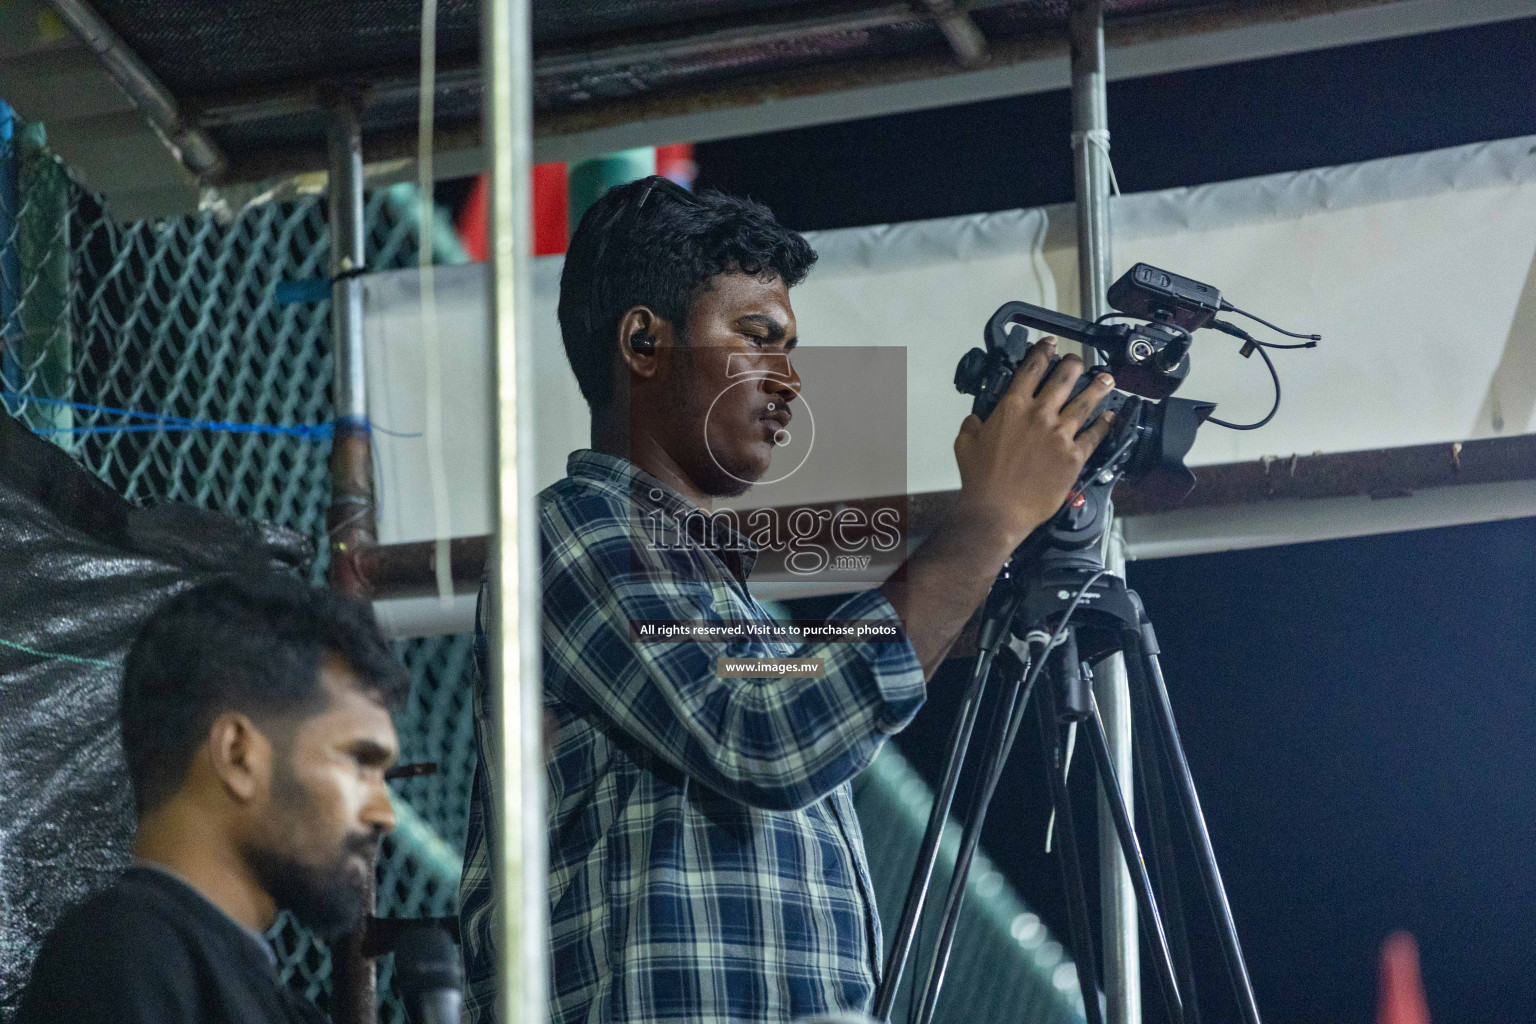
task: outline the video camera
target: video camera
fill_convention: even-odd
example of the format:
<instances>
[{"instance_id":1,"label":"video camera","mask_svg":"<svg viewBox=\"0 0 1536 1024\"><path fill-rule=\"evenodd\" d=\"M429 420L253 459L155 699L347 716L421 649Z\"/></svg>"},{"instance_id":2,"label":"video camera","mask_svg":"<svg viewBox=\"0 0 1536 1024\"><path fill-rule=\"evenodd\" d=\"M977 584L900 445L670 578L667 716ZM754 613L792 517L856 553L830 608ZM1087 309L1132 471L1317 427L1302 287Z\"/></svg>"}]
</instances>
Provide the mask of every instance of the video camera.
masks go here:
<instances>
[{"instance_id":1,"label":"video camera","mask_svg":"<svg viewBox=\"0 0 1536 1024\"><path fill-rule=\"evenodd\" d=\"M984 331L984 348L972 349L963 355L954 374L958 391L974 396L973 413L985 420L1006 392L1029 347L1028 326L1077 342L1097 352L1103 361L1078 378L1071 393L1075 399L1100 372L1113 374L1117 389L1103 399L1089 420L1105 412L1116 413L1116 424L1089 459L1062 509L1023 544L1020 555L1082 551L1089 562L1097 559L1085 550L1100 539L1108 521L1108 496L1121 478L1131 479L1158 499L1178 502L1194 488L1195 476L1183 463L1200 426L1211 418L1215 403L1171 397L1189 374L1192 331L1209 326L1245 340L1244 356L1274 345L1259 342L1241 329L1214 318L1218 313L1235 309L1216 288L1139 262L1108 289L1107 300L1119 312L1092 322L1020 301L1006 303L990 317ZM1139 320L1135 323L1104 323L1111 317ZM1280 392L1276 376L1276 407Z\"/></svg>"}]
</instances>

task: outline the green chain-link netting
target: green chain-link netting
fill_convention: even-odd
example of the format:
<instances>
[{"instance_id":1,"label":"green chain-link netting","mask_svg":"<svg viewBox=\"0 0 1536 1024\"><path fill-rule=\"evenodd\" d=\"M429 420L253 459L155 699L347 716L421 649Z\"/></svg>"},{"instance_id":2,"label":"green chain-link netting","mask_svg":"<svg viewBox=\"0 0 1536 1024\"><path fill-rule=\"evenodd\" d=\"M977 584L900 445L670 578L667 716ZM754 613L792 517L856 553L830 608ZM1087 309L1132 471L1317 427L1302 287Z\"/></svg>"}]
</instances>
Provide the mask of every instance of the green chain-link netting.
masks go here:
<instances>
[{"instance_id":1,"label":"green chain-link netting","mask_svg":"<svg viewBox=\"0 0 1536 1024\"><path fill-rule=\"evenodd\" d=\"M259 518L304 531L317 539L316 580L323 578L328 440L219 430L168 430L124 413L140 412L198 420L297 426L327 423L331 416L330 302L279 304L274 291L279 282L325 276L331 251L323 197L254 206L224 224L211 213L121 225L47 150L42 126L16 123L13 140L0 142L0 388L8 411L43 431L121 493L139 503L182 501L234 515ZM406 827L385 845L379 871L378 914L409 917L453 914L474 755L469 699L470 638L447 636L401 643L399 650L415 681L408 708L398 719L404 761L437 761L439 774L394 784ZM414 265L418 254L409 185L368 196L368 266L378 270ZM323 1005L329 1000L329 950L285 917L271 935L288 982ZM404 1017L389 987L390 957L381 962L382 1021L394 1024Z\"/></svg>"}]
</instances>

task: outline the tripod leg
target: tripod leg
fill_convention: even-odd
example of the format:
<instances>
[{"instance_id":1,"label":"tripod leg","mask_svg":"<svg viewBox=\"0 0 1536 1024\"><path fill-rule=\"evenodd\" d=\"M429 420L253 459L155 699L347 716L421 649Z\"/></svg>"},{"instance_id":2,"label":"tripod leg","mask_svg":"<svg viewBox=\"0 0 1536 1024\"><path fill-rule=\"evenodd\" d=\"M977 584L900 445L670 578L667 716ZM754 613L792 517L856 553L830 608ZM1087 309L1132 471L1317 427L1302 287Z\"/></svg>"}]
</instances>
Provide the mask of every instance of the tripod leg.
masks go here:
<instances>
[{"instance_id":1,"label":"tripod leg","mask_svg":"<svg viewBox=\"0 0 1536 1024\"><path fill-rule=\"evenodd\" d=\"M1146 808L1152 836L1148 851L1149 866L1159 902L1165 914L1165 923L1184 1002L1186 1024L1200 1024L1198 995L1189 945L1185 910L1160 767L1161 763L1155 730L1149 720L1150 710L1146 707L1144 687L1140 685L1140 668L1133 657L1127 657L1127 663L1132 692L1136 741L1134 747L1136 780L1142 792L1141 805Z\"/></svg>"},{"instance_id":2,"label":"tripod leg","mask_svg":"<svg viewBox=\"0 0 1536 1024\"><path fill-rule=\"evenodd\" d=\"M1103 726L1096 707L1093 712L1082 724L1097 768L1101 788L1111 813L1125 859L1130 868L1132 884L1143 920L1144 930L1155 955L1154 962L1170 1020L1181 1023L1183 1019L1182 1004L1165 933L1137 838L1124 802L1123 794L1114 771Z\"/></svg>"},{"instance_id":3,"label":"tripod leg","mask_svg":"<svg viewBox=\"0 0 1536 1024\"><path fill-rule=\"evenodd\" d=\"M1073 955L1083 999L1086 1024L1102 1024L1098 987L1098 964L1089 919L1088 907L1069 794L1064 775L1064 753L1051 686L1042 691L1037 707L1043 750L1046 758L1051 797L1056 813L1056 834L1057 852L1068 908L1068 922Z\"/></svg>"},{"instance_id":4,"label":"tripod leg","mask_svg":"<svg viewBox=\"0 0 1536 1024\"><path fill-rule=\"evenodd\" d=\"M930 1024L953 947L969 872L980 837L985 815L1018 731L1036 679L1047 662L1043 655L1000 690L994 724L972 793L960 847L947 892L933 961L916 1012L909 1018L912 1024Z\"/></svg>"},{"instance_id":5,"label":"tripod leg","mask_svg":"<svg viewBox=\"0 0 1536 1024\"><path fill-rule=\"evenodd\" d=\"M1138 659L1157 731L1193 841L1206 893L1215 914L1219 939L1245 1024L1260 1024L1260 1017L1212 844L1182 745L1179 739L1166 686L1157 657L1159 650L1153 628L1143 610L1138 648Z\"/></svg>"},{"instance_id":6,"label":"tripod leg","mask_svg":"<svg viewBox=\"0 0 1536 1024\"><path fill-rule=\"evenodd\" d=\"M948 743L950 756L933 804L905 901L889 959L877 990L873 1013L877 1020L888 1021L895 1003L904 969L921 924L922 914L939 854L940 844L958 786L965 758L989 675L994 647L979 652L975 670L960 711L955 720Z\"/></svg>"}]
</instances>

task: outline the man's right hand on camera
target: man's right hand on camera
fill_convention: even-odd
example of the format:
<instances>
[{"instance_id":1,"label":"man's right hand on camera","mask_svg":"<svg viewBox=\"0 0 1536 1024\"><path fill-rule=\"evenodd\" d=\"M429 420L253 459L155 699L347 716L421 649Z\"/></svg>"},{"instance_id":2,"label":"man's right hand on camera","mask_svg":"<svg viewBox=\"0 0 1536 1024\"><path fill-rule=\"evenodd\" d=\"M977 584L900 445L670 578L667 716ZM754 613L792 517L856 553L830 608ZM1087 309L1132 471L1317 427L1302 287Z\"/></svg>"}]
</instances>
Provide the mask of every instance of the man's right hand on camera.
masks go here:
<instances>
[{"instance_id":1,"label":"man's right hand on camera","mask_svg":"<svg viewBox=\"0 0 1536 1024\"><path fill-rule=\"evenodd\" d=\"M1085 462L1109 430L1112 418L1108 413L1084 429L1085 422L1114 384L1107 375L1100 375L1079 397L1066 401L1082 370L1082 360L1068 355L1046 376L1055 348L1054 338L1032 345L1001 401L986 421L968 415L954 444L963 484L956 509L907 561L904 572L881 588L905 623L926 677L931 677L1015 548L1063 505Z\"/></svg>"},{"instance_id":2,"label":"man's right hand on camera","mask_svg":"<svg viewBox=\"0 0 1536 1024\"><path fill-rule=\"evenodd\" d=\"M1054 337L1035 342L1015 374L1008 391L985 422L972 414L964 420L954 445L962 482L956 516L1009 553L1061 507L1085 462L1110 429L1113 415L1105 414L1083 429L1093 410L1113 387L1113 378L1101 373L1080 395L1068 402L1072 387L1082 373L1082 359L1066 355L1046 377L1056 346Z\"/></svg>"}]
</instances>

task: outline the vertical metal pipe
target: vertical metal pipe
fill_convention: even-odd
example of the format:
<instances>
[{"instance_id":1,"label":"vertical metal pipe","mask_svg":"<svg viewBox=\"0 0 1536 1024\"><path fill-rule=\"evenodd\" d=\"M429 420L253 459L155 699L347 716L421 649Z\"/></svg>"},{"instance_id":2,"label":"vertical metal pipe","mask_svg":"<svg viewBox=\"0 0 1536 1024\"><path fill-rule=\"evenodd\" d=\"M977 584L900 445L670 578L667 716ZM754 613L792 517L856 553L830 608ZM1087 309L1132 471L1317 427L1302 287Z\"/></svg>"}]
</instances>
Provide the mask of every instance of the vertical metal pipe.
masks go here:
<instances>
[{"instance_id":1,"label":"vertical metal pipe","mask_svg":"<svg viewBox=\"0 0 1536 1024\"><path fill-rule=\"evenodd\" d=\"M1101 892L1105 894L1102 904L1104 977L1108 1024L1141 1024L1141 979L1138 934L1138 910L1127 863L1120 852L1110 810L1101 793L1099 800L1100 833L1099 838ZM1124 658L1118 654L1102 663L1095 677L1094 691L1115 771L1123 789L1127 813L1135 820L1130 692ZM1109 572L1123 578L1125 571L1125 546L1120 524L1114 522L1108 535L1104 561Z\"/></svg>"},{"instance_id":2,"label":"vertical metal pipe","mask_svg":"<svg viewBox=\"0 0 1536 1024\"><path fill-rule=\"evenodd\" d=\"M490 168L495 437L497 485L496 526L491 558L492 606L490 646L493 752L495 888L501 907L498 923L499 980L497 1018L503 1024L538 1024L547 1019L548 916L540 664L540 575L534 468L530 295L532 126L532 70L530 0L484 0L482 25L486 142Z\"/></svg>"},{"instance_id":3,"label":"vertical metal pipe","mask_svg":"<svg viewBox=\"0 0 1536 1024\"><path fill-rule=\"evenodd\" d=\"M1069 11L1074 161L1081 316L1093 320L1106 311L1105 298L1112 268L1108 215L1110 177L1102 0L1072 0ZM1120 852L1110 812L1101 795L1099 848L1103 919L1104 982L1108 1024L1141 1024L1141 1001L1137 909L1126 862ZM1127 807L1134 815L1129 691L1123 659L1118 656L1105 662L1095 678L1095 692L1115 769L1126 795ZM1111 528L1105 566L1118 576L1124 573L1123 545L1118 527Z\"/></svg>"},{"instance_id":4,"label":"vertical metal pipe","mask_svg":"<svg viewBox=\"0 0 1536 1024\"><path fill-rule=\"evenodd\" d=\"M361 273L364 267L363 179L360 128L355 108L348 103L334 107L329 132L329 214L332 249L332 303L335 430L329 464L333 494L326 518L330 545L329 579L333 589L365 599L371 595L371 568L376 555L376 532L363 344ZM333 983L331 1015L336 1024L377 1024L377 982L375 962L364 953L368 918L358 928L335 945L332 958ZM373 877L370 873L366 903L370 918L374 907Z\"/></svg>"},{"instance_id":5,"label":"vertical metal pipe","mask_svg":"<svg viewBox=\"0 0 1536 1024\"><path fill-rule=\"evenodd\" d=\"M332 317L335 340L335 418L364 424L367 418L366 387L362 351L362 286L356 275L363 271L365 260L365 235L361 131L355 106L347 101L332 107L328 141L329 175L329 215L332 244L331 275L333 279Z\"/></svg>"},{"instance_id":6,"label":"vertical metal pipe","mask_svg":"<svg viewBox=\"0 0 1536 1024\"><path fill-rule=\"evenodd\" d=\"M342 102L332 109L328 140L329 160L329 213L332 248L333 395L335 430L330 461L332 496L327 518L330 543L330 580L336 589L359 596L369 595L376 535L363 335L363 308L361 275L365 261L365 238L361 133L355 106Z\"/></svg>"},{"instance_id":7,"label":"vertical metal pipe","mask_svg":"<svg viewBox=\"0 0 1536 1024\"><path fill-rule=\"evenodd\" d=\"M1091 321L1106 311L1105 296L1110 279L1111 257L1108 218L1110 183L1108 156L1108 133L1102 0L1072 0L1069 12L1073 154L1081 302L1080 315Z\"/></svg>"}]
</instances>

